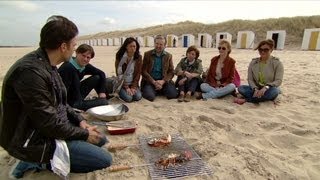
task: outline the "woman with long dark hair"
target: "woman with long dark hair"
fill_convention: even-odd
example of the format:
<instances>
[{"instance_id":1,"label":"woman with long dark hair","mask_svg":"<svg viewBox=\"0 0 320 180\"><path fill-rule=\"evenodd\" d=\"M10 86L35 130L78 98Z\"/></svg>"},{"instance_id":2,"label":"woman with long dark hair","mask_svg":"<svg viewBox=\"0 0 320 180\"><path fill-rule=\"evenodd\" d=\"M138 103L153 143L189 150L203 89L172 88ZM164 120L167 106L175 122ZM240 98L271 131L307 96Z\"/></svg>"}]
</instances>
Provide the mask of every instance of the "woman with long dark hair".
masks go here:
<instances>
[{"instance_id":1,"label":"woman with long dark hair","mask_svg":"<svg viewBox=\"0 0 320 180\"><path fill-rule=\"evenodd\" d=\"M116 59L115 63L116 75L117 75L119 80L124 82L123 83L119 93L119 97L125 101L127 102L138 101L142 98L141 92L139 88L139 82L141 74L142 62L142 57L139 50L140 46L138 42L135 38L131 37L128 37L124 42L116 54Z\"/></svg>"}]
</instances>

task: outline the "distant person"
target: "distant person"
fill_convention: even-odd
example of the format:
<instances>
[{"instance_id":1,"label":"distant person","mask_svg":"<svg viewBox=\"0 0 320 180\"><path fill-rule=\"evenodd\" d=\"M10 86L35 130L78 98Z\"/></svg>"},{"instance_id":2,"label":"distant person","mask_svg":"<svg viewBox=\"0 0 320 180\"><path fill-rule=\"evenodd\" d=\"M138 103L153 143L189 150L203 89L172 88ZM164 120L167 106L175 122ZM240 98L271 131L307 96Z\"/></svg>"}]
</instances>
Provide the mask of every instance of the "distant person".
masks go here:
<instances>
[{"instance_id":1,"label":"distant person","mask_svg":"<svg viewBox=\"0 0 320 180\"><path fill-rule=\"evenodd\" d=\"M178 102L190 102L191 98L191 97L195 92L200 84L200 75L202 74L203 70L202 64L202 60L198 59L200 52L195 46L191 46L187 49L186 53L186 57L182 58L175 68L175 74L178 76L176 81L176 85L178 88L179 93Z\"/></svg>"},{"instance_id":2,"label":"distant person","mask_svg":"<svg viewBox=\"0 0 320 180\"><path fill-rule=\"evenodd\" d=\"M139 50L140 50L140 46L137 40L131 37L128 37L124 42L116 54L116 59L115 63L116 75L119 77L117 78L123 81L123 82L119 95L120 98L127 102L138 101L143 97L139 88L139 83L141 74L142 66L142 57Z\"/></svg>"},{"instance_id":3,"label":"distant person","mask_svg":"<svg viewBox=\"0 0 320 180\"><path fill-rule=\"evenodd\" d=\"M202 93L198 98L199 99L203 98L203 100L219 98L227 95L232 93L235 89L236 87L234 83L233 84L234 79L235 69L235 60L229 56L231 52L231 45L228 41L224 40L221 40L218 45L219 55L212 58L211 61L207 74L205 78L205 82L200 85L200 86Z\"/></svg>"},{"instance_id":4,"label":"distant person","mask_svg":"<svg viewBox=\"0 0 320 180\"><path fill-rule=\"evenodd\" d=\"M163 95L170 99L177 97L177 91L173 82L172 79L174 76L174 68L172 59L172 55L165 50L166 44L166 38L161 35L157 35L154 40L155 49L151 50L144 53L143 61L142 74L142 80L141 84L142 88L142 96L149 101L153 101L157 95Z\"/></svg>"},{"instance_id":5,"label":"distant person","mask_svg":"<svg viewBox=\"0 0 320 180\"><path fill-rule=\"evenodd\" d=\"M74 111L67 103L67 93L64 85L57 71L57 65L70 59L76 45L76 37L78 33L77 26L72 22L66 18L61 16L52 16L42 28L40 35L40 48L26 55L17 61L12 66L6 74L3 82L2 97L0 116L0 145L12 156L20 160L13 166L13 170L11 176L15 178L21 178L27 170L39 170L47 168L56 167L57 163L50 163L50 160L59 159L64 155L64 160L70 160L70 172L83 173L105 168L111 165L112 161L112 156L105 150L99 147L106 143L106 137L99 133L96 126L91 126L86 123L85 119ZM60 151L60 156L53 154Z\"/></svg>"},{"instance_id":6,"label":"distant person","mask_svg":"<svg viewBox=\"0 0 320 180\"><path fill-rule=\"evenodd\" d=\"M173 47L176 47L176 38L174 38L173 41Z\"/></svg>"},{"instance_id":7,"label":"distant person","mask_svg":"<svg viewBox=\"0 0 320 180\"><path fill-rule=\"evenodd\" d=\"M105 73L101 70L90 64L91 59L94 58L95 54L94 49L89 45L85 44L81 44L76 50L76 56L71 58L69 62L65 62L59 67L58 71L64 83L67 90L67 101L69 105L73 107L84 111L90 108L102 105L108 105L106 90L106 77ZM95 99L85 99L88 95L93 89L95 90L99 97ZM85 75L89 75L89 77L84 79Z\"/></svg>"},{"instance_id":8,"label":"distant person","mask_svg":"<svg viewBox=\"0 0 320 180\"><path fill-rule=\"evenodd\" d=\"M279 58L270 55L274 48L274 42L271 38L260 42L255 49L256 51L257 49L261 57L253 58L248 68L248 81L249 85L243 85L238 88L239 93L244 97L244 99L240 98L236 98L234 101L235 103L242 104L246 102L258 103L260 102L273 100L277 97L280 92L279 87L282 83L284 71L283 65Z\"/></svg>"}]
</instances>

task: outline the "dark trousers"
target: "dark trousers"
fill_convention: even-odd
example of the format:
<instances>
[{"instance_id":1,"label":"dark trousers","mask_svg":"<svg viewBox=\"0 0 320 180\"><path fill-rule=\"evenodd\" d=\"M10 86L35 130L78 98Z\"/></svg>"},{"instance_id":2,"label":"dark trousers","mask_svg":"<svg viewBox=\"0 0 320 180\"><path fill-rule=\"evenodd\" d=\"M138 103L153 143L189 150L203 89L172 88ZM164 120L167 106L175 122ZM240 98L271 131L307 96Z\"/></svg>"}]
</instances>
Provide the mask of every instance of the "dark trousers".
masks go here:
<instances>
[{"instance_id":1,"label":"dark trousers","mask_svg":"<svg viewBox=\"0 0 320 180\"><path fill-rule=\"evenodd\" d=\"M156 95L163 95L167 97L167 99L170 99L177 98L178 93L176 88L174 84L171 82L166 82L161 90L155 90L155 86L154 85L147 82L146 82L142 84L142 97L150 101L152 101L155 99Z\"/></svg>"},{"instance_id":2,"label":"dark trousers","mask_svg":"<svg viewBox=\"0 0 320 180\"><path fill-rule=\"evenodd\" d=\"M98 87L100 86L99 81L100 83L100 78L98 75L94 75L87 78L80 82L80 92L82 97L84 98L88 96L88 95L94 88L97 93L97 91ZM90 108L103 105L108 105L108 102L106 98L97 98L95 99L86 100L82 99L82 100L75 103L74 103L73 107L85 111Z\"/></svg>"},{"instance_id":3,"label":"dark trousers","mask_svg":"<svg viewBox=\"0 0 320 180\"><path fill-rule=\"evenodd\" d=\"M178 83L182 78L183 77L178 77L176 81L176 85L178 88L179 94L182 91L186 93L189 91L191 91L192 95L198 88L199 90L200 83L199 78L193 78L190 80L185 81L185 84L183 85L179 85Z\"/></svg>"}]
</instances>

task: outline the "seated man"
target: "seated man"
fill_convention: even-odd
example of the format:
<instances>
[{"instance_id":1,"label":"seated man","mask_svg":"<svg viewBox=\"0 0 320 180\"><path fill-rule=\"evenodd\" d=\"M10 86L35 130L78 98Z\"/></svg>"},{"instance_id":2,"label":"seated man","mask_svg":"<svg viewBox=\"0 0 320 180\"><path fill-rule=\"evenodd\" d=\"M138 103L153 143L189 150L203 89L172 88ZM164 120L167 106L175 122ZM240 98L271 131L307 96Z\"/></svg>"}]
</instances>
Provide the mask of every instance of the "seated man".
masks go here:
<instances>
[{"instance_id":1,"label":"seated man","mask_svg":"<svg viewBox=\"0 0 320 180\"><path fill-rule=\"evenodd\" d=\"M65 17L59 16L52 16L41 30L40 39L40 48L28 54L17 61L8 71L4 78L0 108L0 145L12 156L20 160L13 169L12 177L21 178L26 170L33 169L40 169L51 166L53 171L57 173L55 168L57 164L50 161L59 158L54 153L59 152L66 156L63 159L69 162L63 170L63 174L68 174L70 168L70 172L79 172L84 173L105 168L111 165L112 161L112 157L110 153L99 147L106 143L106 137L99 132L95 126L91 126L87 124L83 117L76 113L67 103L66 99L67 95L66 90L57 70L57 65L70 59L76 44L76 37L78 33L78 29L76 25Z\"/></svg>"},{"instance_id":2,"label":"seated man","mask_svg":"<svg viewBox=\"0 0 320 180\"><path fill-rule=\"evenodd\" d=\"M172 80L174 73L174 68L172 59L172 55L164 50L166 45L166 38L161 35L157 35L154 40L155 48L152 50L145 52L143 60L142 75L142 81L141 85L142 89L142 96L150 101L154 100L156 95L159 94L165 95L169 99L176 98L178 93Z\"/></svg>"},{"instance_id":3,"label":"seated man","mask_svg":"<svg viewBox=\"0 0 320 180\"><path fill-rule=\"evenodd\" d=\"M106 97L106 77L104 72L90 64L89 65L90 60L94 57L95 53L92 47L86 44L81 44L76 50L76 57L72 57L68 62L64 62L58 70L59 73L66 87L68 96L67 97L67 101L69 105L75 108L82 110L86 110L92 107L108 104ZM98 93L98 98L96 99L85 100L86 96L87 96L93 88ZM92 75L84 80L82 80L85 75Z\"/></svg>"}]
</instances>

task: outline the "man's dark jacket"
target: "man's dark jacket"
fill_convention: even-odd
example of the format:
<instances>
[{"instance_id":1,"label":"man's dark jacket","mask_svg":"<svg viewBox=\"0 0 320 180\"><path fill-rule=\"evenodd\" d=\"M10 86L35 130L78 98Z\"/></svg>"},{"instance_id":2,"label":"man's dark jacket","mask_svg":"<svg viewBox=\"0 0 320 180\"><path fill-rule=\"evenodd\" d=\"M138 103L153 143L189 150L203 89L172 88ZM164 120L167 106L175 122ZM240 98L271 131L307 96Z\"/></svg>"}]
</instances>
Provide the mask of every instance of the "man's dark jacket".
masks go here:
<instances>
[{"instance_id":1,"label":"man's dark jacket","mask_svg":"<svg viewBox=\"0 0 320 180\"><path fill-rule=\"evenodd\" d=\"M40 48L26 55L19 60L10 68L5 77L3 82L2 97L0 116L0 145L11 155L19 159L24 161L44 163L49 163L55 149L55 139L70 140L86 140L88 137L88 131L79 127L79 122L84 119L74 112L72 108L66 104L62 104L58 100L59 89L53 81L53 75L54 71L57 73L56 67L51 66L47 55L45 51ZM55 76L61 82L58 84L64 84L59 76ZM60 91L66 91L63 85ZM65 96L62 102L66 102ZM58 114L58 105L60 109Z\"/></svg>"}]
</instances>

